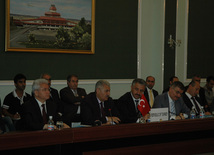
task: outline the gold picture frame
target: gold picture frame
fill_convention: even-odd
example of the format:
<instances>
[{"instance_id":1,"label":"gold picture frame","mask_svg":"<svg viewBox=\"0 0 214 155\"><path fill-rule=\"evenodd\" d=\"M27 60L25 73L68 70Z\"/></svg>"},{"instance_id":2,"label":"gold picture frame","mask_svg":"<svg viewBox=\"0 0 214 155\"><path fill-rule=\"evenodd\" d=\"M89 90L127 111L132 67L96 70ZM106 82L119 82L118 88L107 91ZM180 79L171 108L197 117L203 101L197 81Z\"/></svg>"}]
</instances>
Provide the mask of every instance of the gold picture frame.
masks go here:
<instances>
[{"instance_id":1,"label":"gold picture frame","mask_svg":"<svg viewBox=\"0 0 214 155\"><path fill-rule=\"evenodd\" d=\"M10 52L34 52L57 53L66 53L89 54L95 54L95 0L80 0L76 1L64 0L51 0L51 4L49 0L6 0L6 20L5 43L5 51Z\"/></svg>"}]
</instances>

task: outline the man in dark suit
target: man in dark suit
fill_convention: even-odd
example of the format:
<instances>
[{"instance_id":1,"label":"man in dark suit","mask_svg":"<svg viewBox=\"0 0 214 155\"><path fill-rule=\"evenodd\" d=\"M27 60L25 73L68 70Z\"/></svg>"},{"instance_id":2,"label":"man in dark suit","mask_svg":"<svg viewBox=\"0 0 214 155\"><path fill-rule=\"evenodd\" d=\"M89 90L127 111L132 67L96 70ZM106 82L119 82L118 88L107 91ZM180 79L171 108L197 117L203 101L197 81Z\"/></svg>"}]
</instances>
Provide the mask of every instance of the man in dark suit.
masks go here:
<instances>
[{"instance_id":1,"label":"man in dark suit","mask_svg":"<svg viewBox=\"0 0 214 155\"><path fill-rule=\"evenodd\" d=\"M197 96L200 97L202 104L206 107L204 108L208 108L208 104L205 96L205 91L203 87L200 87L199 94L198 92ZM201 81L201 77L200 76L195 74L192 78L192 81L198 82L200 84ZM188 87L187 85L185 88L185 92L188 88Z\"/></svg>"},{"instance_id":2,"label":"man in dark suit","mask_svg":"<svg viewBox=\"0 0 214 155\"><path fill-rule=\"evenodd\" d=\"M153 108L169 108L169 117L170 121L171 119L175 120L180 119L185 119L184 114L188 115L189 118L190 111L188 107L185 104L181 96L184 90L185 89L183 84L181 82L177 81L170 86L169 91L163 94L157 96L155 99L154 103Z\"/></svg>"},{"instance_id":3,"label":"man in dark suit","mask_svg":"<svg viewBox=\"0 0 214 155\"><path fill-rule=\"evenodd\" d=\"M144 95L148 102L150 106L151 109L153 106L155 97L158 95L158 92L155 90L153 88L155 84L155 78L153 76L149 76L146 78L146 82L147 86L145 92L144 90Z\"/></svg>"},{"instance_id":4,"label":"man in dark suit","mask_svg":"<svg viewBox=\"0 0 214 155\"><path fill-rule=\"evenodd\" d=\"M121 122L120 121L119 114L115 105L114 104L113 100L109 97L110 95L110 85L108 81L103 80L99 80L96 84L95 88L95 92L93 92L86 96L81 105L81 112L82 120L82 124L92 125L96 122L101 122L102 126L103 125L117 124Z\"/></svg>"},{"instance_id":5,"label":"man in dark suit","mask_svg":"<svg viewBox=\"0 0 214 155\"><path fill-rule=\"evenodd\" d=\"M138 112L137 106L146 88L146 82L142 79L134 79L132 82L131 88L131 92L128 92L126 93L118 99L118 109L120 113L121 117L122 124L123 123L136 123L141 116L139 110Z\"/></svg>"},{"instance_id":6,"label":"man in dark suit","mask_svg":"<svg viewBox=\"0 0 214 155\"><path fill-rule=\"evenodd\" d=\"M211 114L205 106L201 99L198 95L200 90L200 83L196 81L191 81L186 91L183 95L182 97L184 102L191 111L193 106L194 106L196 113L197 116L198 114L199 116L201 107L202 105L205 109L204 110L206 111L206 115L210 115Z\"/></svg>"},{"instance_id":7,"label":"man in dark suit","mask_svg":"<svg viewBox=\"0 0 214 155\"><path fill-rule=\"evenodd\" d=\"M23 109L23 124L25 124L26 129L29 130L38 130L47 129L48 127L48 122L49 116L52 116L54 121L56 122L58 114L57 110L57 106L55 102L50 102L52 101L48 100L50 96L50 92L49 88L48 81L44 79L39 79L35 80L32 86L32 91L34 95L31 99L22 105ZM65 123L63 127L68 128L68 127ZM55 128L56 130L56 126L54 126Z\"/></svg>"},{"instance_id":8,"label":"man in dark suit","mask_svg":"<svg viewBox=\"0 0 214 155\"><path fill-rule=\"evenodd\" d=\"M64 108L63 103L60 99L59 95L58 90L53 88L52 86L51 88L51 84L52 78L51 80L51 75L50 75L46 73L42 74L41 74L40 78L45 79L49 82L48 83L50 90L50 96L49 100L50 100L56 103L57 104L57 108L60 114L61 115L62 115Z\"/></svg>"},{"instance_id":9,"label":"man in dark suit","mask_svg":"<svg viewBox=\"0 0 214 155\"><path fill-rule=\"evenodd\" d=\"M174 76L171 76L169 80L169 86L162 91L162 94L169 91L170 85L176 81L179 81L178 77Z\"/></svg>"},{"instance_id":10,"label":"man in dark suit","mask_svg":"<svg viewBox=\"0 0 214 155\"><path fill-rule=\"evenodd\" d=\"M64 103L64 110L65 118L65 122L69 124L72 122L81 122L80 111L80 105L82 101L85 97L86 96L86 92L85 89L81 88L78 88L78 76L76 75L69 75L67 78L67 84L68 86L60 90L60 95L61 99Z\"/></svg>"}]
</instances>

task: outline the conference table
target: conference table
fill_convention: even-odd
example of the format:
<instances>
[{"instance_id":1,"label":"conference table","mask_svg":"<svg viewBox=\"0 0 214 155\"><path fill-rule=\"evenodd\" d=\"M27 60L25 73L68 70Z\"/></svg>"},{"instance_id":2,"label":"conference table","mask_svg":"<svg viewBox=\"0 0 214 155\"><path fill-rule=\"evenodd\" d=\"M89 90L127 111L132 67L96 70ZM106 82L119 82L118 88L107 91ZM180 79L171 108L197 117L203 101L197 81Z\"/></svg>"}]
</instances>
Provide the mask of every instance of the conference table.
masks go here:
<instances>
[{"instance_id":1,"label":"conference table","mask_svg":"<svg viewBox=\"0 0 214 155\"><path fill-rule=\"evenodd\" d=\"M210 153L214 153L214 118L203 118L205 119L184 120L168 121L145 123L142 124L138 123L104 126L88 127L74 128L50 131L46 130L36 131L14 132L0 135L0 153L3 154L13 153L30 154L82 154L86 155L107 154L180 154L191 154Z\"/></svg>"}]
</instances>

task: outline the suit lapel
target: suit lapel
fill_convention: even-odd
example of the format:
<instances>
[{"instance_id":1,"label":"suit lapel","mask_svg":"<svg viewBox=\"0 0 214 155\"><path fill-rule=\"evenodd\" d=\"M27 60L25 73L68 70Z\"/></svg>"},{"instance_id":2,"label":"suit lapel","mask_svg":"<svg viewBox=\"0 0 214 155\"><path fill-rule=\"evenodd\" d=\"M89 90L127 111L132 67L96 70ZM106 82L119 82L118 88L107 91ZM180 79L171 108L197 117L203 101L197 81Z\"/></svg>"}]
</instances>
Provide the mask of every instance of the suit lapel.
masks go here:
<instances>
[{"instance_id":1,"label":"suit lapel","mask_svg":"<svg viewBox=\"0 0 214 155\"><path fill-rule=\"evenodd\" d=\"M33 103L34 105L34 111L36 114L36 116L38 116L40 122L43 122L43 118L41 112L38 102L36 100L35 98Z\"/></svg>"},{"instance_id":2,"label":"suit lapel","mask_svg":"<svg viewBox=\"0 0 214 155\"><path fill-rule=\"evenodd\" d=\"M202 105L201 102L202 104L201 98L200 98L196 96L195 98L200 105Z\"/></svg>"},{"instance_id":3,"label":"suit lapel","mask_svg":"<svg viewBox=\"0 0 214 155\"><path fill-rule=\"evenodd\" d=\"M96 95L94 92L93 97L93 102L94 104L93 105L95 110L94 114L98 114L95 116L98 117L100 120L101 116L100 113L101 115L101 113L98 101L96 97Z\"/></svg>"},{"instance_id":4,"label":"suit lapel","mask_svg":"<svg viewBox=\"0 0 214 155\"><path fill-rule=\"evenodd\" d=\"M168 93L165 93L163 105L162 107L168 107L170 111L169 103L169 100Z\"/></svg>"},{"instance_id":5,"label":"suit lapel","mask_svg":"<svg viewBox=\"0 0 214 155\"><path fill-rule=\"evenodd\" d=\"M129 102L127 102L131 105L127 106L131 108L129 109L133 112L131 113L136 113L136 105L135 107L136 104L133 100L131 93L129 93Z\"/></svg>"},{"instance_id":6,"label":"suit lapel","mask_svg":"<svg viewBox=\"0 0 214 155\"><path fill-rule=\"evenodd\" d=\"M179 98L176 102L175 100L175 107L176 115L179 115L180 111L180 107L181 109L180 105Z\"/></svg>"},{"instance_id":7,"label":"suit lapel","mask_svg":"<svg viewBox=\"0 0 214 155\"><path fill-rule=\"evenodd\" d=\"M147 87L145 91L144 90L144 95L147 100L147 101L149 104L150 105L149 97Z\"/></svg>"}]
</instances>

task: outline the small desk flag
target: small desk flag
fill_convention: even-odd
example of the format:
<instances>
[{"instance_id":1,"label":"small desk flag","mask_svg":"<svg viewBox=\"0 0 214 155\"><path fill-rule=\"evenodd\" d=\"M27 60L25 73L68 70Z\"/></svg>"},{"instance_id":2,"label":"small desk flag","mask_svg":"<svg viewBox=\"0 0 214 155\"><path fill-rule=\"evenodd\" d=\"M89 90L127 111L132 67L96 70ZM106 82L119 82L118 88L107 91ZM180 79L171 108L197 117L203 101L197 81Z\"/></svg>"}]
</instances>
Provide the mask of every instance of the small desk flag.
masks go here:
<instances>
[{"instance_id":1,"label":"small desk flag","mask_svg":"<svg viewBox=\"0 0 214 155\"><path fill-rule=\"evenodd\" d=\"M144 116L150 111L150 107L144 95L145 94L143 94L138 104L138 106L137 106L139 111L141 112L142 116Z\"/></svg>"}]
</instances>

